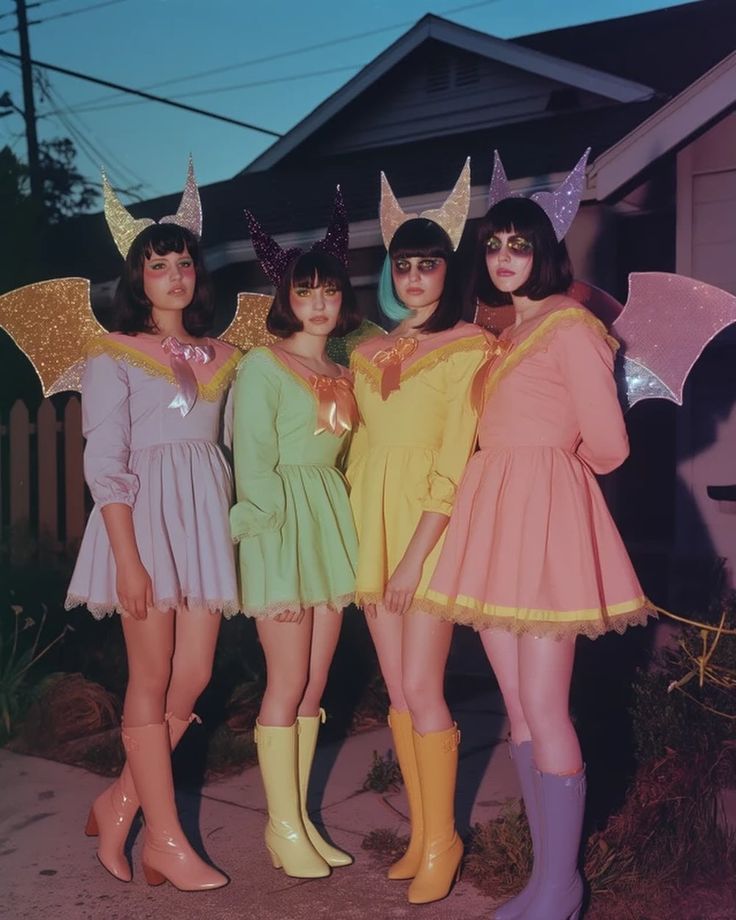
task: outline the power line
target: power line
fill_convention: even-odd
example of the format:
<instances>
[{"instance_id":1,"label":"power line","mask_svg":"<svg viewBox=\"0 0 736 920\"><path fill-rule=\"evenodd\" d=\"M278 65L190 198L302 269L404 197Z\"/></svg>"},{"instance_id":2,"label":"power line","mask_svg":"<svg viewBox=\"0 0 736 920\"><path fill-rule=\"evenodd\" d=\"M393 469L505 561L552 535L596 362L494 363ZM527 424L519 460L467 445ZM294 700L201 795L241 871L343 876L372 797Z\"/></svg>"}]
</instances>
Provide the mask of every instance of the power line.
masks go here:
<instances>
[{"instance_id":1,"label":"power line","mask_svg":"<svg viewBox=\"0 0 736 920\"><path fill-rule=\"evenodd\" d=\"M397 30L415 24L416 20L405 20L394 24L314 43L228 65L195 72L184 76L171 78L144 86L145 91L236 70L250 67L284 58L288 58L326 48ZM446 15L484 6L493 5L504 0L476 0L472 2L443 10L437 15ZM95 105L99 102L110 101L113 97L108 95L88 100L89 105Z\"/></svg>"},{"instance_id":2,"label":"power line","mask_svg":"<svg viewBox=\"0 0 736 920\"><path fill-rule=\"evenodd\" d=\"M102 2L95 3L54 14L32 22L31 24L36 25L52 21L57 19L64 18L114 5L125 2L129 2L129 0L102 0Z\"/></svg>"},{"instance_id":3,"label":"power line","mask_svg":"<svg viewBox=\"0 0 736 920\"><path fill-rule=\"evenodd\" d=\"M155 194L161 193L145 181L131 169L106 145L97 137L71 107L58 89L51 82L47 76L43 76L43 93L57 108L56 117L61 124L74 138L97 172L103 163L110 172L110 166L114 163L118 173L127 175L127 182L118 184L127 185L133 184L138 190L149 189Z\"/></svg>"},{"instance_id":4,"label":"power line","mask_svg":"<svg viewBox=\"0 0 736 920\"><path fill-rule=\"evenodd\" d=\"M215 113L174 100L152 94L66 68L39 61L34 60L30 62L33 66L113 89L123 93L140 97L149 101L156 102L196 114L202 115L216 120L246 128L250 130L277 138L283 137L281 133L227 116ZM20 60L20 56L0 48L0 56L14 60Z\"/></svg>"},{"instance_id":5,"label":"power line","mask_svg":"<svg viewBox=\"0 0 736 920\"><path fill-rule=\"evenodd\" d=\"M360 64L309 72L275 78L217 87L175 95L169 98L176 99L186 99L194 97L226 92L306 79L310 77L321 76L360 69L364 65ZM99 111L105 111L142 104L144 100L133 100L121 101L114 104L106 103L101 99L92 100L90 105L83 103L76 108L76 112L87 113ZM53 111L44 114L53 115Z\"/></svg>"}]
</instances>

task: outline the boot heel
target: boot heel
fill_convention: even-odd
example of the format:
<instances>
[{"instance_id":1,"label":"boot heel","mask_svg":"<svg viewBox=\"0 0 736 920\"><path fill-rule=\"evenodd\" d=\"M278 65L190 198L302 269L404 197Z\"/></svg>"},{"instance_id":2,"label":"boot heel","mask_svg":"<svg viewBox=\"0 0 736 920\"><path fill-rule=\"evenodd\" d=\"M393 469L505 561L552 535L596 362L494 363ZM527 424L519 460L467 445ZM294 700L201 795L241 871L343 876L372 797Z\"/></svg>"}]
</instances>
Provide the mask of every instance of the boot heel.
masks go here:
<instances>
[{"instance_id":1,"label":"boot heel","mask_svg":"<svg viewBox=\"0 0 736 920\"><path fill-rule=\"evenodd\" d=\"M581 913L582 907L579 907L574 913L570 915L569 920L579 920Z\"/></svg>"},{"instance_id":2,"label":"boot heel","mask_svg":"<svg viewBox=\"0 0 736 920\"><path fill-rule=\"evenodd\" d=\"M93 808L91 809L88 816L84 831L85 835L93 837L99 835L99 829L96 817L95 817Z\"/></svg>"},{"instance_id":3,"label":"boot heel","mask_svg":"<svg viewBox=\"0 0 736 920\"><path fill-rule=\"evenodd\" d=\"M462 859L458 866L455 874L454 883L457 884L460 880L462 873L462 869L463 865ZM571 920L577 920L577 918L571 918Z\"/></svg>"},{"instance_id":4,"label":"boot heel","mask_svg":"<svg viewBox=\"0 0 736 920\"><path fill-rule=\"evenodd\" d=\"M282 862L276 853L269 847L267 847L269 853L271 858L272 864L275 869L282 869Z\"/></svg>"},{"instance_id":5,"label":"boot heel","mask_svg":"<svg viewBox=\"0 0 736 920\"><path fill-rule=\"evenodd\" d=\"M166 877L157 870L154 869L145 863L143 863L143 872L147 883L151 886L158 886L162 884L166 881Z\"/></svg>"}]
</instances>

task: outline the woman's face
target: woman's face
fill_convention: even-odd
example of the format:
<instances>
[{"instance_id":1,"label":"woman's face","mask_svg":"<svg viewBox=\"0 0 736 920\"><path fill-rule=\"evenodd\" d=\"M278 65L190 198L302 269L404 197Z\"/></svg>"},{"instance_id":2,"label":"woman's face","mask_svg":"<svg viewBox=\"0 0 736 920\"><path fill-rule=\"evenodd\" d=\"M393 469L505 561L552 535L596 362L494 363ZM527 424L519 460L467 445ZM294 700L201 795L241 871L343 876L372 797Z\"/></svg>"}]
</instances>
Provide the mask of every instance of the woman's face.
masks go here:
<instances>
[{"instance_id":1,"label":"woman's face","mask_svg":"<svg viewBox=\"0 0 736 920\"><path fill-rule=\"evenodd\" d=\"M488 272L492 282L499 291L511 294L524 285L529 278L532 270L534 253L532 243L513 229L509 231L497 231L487 241L485 258Z\"/></svg>"},{"instance_id":2,"label":"woman's face","mask_svg":"<svg viewBox=\"0 0 736 920\"><path fill-rule=\"evenodd\" d=\"M193 261L186 247L181 253L173 252L160 256L153 252L150 257L144 257L143 272L143 288L145 294L155 310L180 312L188 307L193 300L196 286L196 272Z\"/></svg>"},{"instance_id":3,"label":"woman's face","mask_svg":"<svg viewBox=\"0 0 736 920\"><path fill-rule=\"evenodd\" d=\"M392 278L397 296L409 310L418 310L437 305L444 289L447 271L447 263L443 257L404 257L392 259Z\"/></svg>"},{"instance_id":4,"label":"woman's face","mask_svg":"<svg viewBox=\"0 0 736 920\"><path fill-rule=\"evenodd\" d=\"M339 318L342 301L342 292L331 282L322 283L316 276L312 281L313 286L300 285L291 287L289 295L290 306L296 318L302 323L303 331L311 335L326 337L335 329Z\"/></svg>"}]
</instances>

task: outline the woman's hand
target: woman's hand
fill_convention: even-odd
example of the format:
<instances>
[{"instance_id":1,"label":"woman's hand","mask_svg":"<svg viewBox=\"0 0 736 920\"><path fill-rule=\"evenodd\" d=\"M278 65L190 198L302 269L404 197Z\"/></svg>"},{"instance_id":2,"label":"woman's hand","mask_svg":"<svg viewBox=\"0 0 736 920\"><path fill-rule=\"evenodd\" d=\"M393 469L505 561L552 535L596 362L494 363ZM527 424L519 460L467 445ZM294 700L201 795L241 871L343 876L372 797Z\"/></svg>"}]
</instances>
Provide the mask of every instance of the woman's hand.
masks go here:
<instances>
[{"instance_id":1,"label":"woman's hand","mask_svg":"<svg viewBox=\"0 0 736 920\"><path fill-rule=\"evenodd\" d=\"M290 610L280 612L274 617L274 621L282 623L293 623L300 624L304 616L305 612L303 608L296 611Z\"/></svg>"},{"instance_id":2,"label":"woman's hand","mask_svg":"<svg viewBox=\"0 0 736 920\"><path fill-rule=\"evenodd\" d=\"M141 561L128 563L118 570L116 586L118 598L123 610L137 620L145 619L148 613L148 609L153 606L153 598L152 581Z\"/></svg>"},{"instance_id":3,"label":"woman's hand","mask_svg":"<svg viewBox=\"0 0 736 920\"><path fill-rule=\"evenodd\" d=\"M422 571L422 563L410 560L404 557L397 567L386 586L383 603L385 608L388 612L403 615L409 609L421 577Z\"/></svg>"},{"instance_id":4,"label":"woman's hand","mask_svg":"<svg viewBox=\"0 0 736 920\"><path fill-rule=\"evenodd\" d=\"M374 620L377 616L377 607L375 603L367 603L361 606L363 606L364 615Z\"/></svg>"}]
</instances>

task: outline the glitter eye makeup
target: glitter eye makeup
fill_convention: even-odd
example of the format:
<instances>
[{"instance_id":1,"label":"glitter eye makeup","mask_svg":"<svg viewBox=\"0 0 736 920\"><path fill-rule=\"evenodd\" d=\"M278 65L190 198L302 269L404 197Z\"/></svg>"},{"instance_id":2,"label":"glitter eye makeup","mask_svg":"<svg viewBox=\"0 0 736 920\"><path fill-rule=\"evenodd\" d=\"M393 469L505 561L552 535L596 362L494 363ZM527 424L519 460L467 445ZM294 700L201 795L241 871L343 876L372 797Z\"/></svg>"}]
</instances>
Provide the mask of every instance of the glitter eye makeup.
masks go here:
<instances>
[{"instance_id":1,"label":"glitter eye makeup","mask_svg":"<svg viewBox=\"0 0 736 920\"><path fill-rule=\"evenodd\" d=\"M419 271L425 274L433 273L445 260L438 258L423 258L418 261L417 267ZM393 263L394 270L399 275L408 273L411 268L411 261L408 259L396 259Z\"/></svg>"},{"instance_id":2,"label":"glitter eye makeup","mask_svg":"<svg viewBox=\"0 0 736 920\"><path fill-rule=\"evenodd\" d=\"M530 255L533 251L533 244L523 236L518 234L515 234L508 237L506 241L506 245L509 251L516 255ZM494 235L487 242L486 247L488 252L499 252L503 247L503 242L498 236Z\"/></svg>"}]
</instances>

